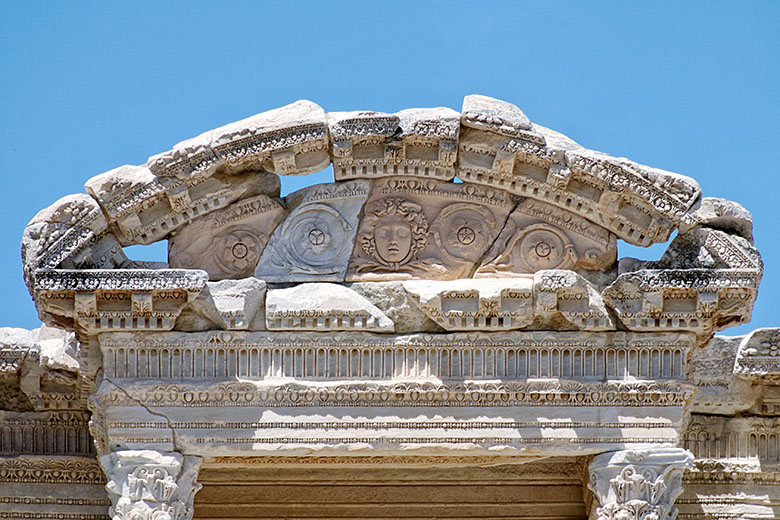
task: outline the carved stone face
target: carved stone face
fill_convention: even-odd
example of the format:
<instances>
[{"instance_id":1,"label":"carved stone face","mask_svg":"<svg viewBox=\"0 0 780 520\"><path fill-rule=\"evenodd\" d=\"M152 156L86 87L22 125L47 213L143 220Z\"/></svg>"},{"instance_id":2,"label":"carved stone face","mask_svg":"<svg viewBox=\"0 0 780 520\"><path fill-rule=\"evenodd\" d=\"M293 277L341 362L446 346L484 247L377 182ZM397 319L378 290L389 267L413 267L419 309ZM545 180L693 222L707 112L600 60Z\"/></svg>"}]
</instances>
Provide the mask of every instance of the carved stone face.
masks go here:
<instances>
[{"instance_id":1,"label":"carved stone face","mask_svg":"<svg viewBox=\"0 0 780 520\"><path fill-rule=\"evenodd\" d=\"M377 221L375 229L375 238L377 254L384 260L391 263L397 263L403 261L410 252L412 243L412 234L410 224L407 220L395 214L390 214L382 217Z\"/></svg>"}]
</instances>

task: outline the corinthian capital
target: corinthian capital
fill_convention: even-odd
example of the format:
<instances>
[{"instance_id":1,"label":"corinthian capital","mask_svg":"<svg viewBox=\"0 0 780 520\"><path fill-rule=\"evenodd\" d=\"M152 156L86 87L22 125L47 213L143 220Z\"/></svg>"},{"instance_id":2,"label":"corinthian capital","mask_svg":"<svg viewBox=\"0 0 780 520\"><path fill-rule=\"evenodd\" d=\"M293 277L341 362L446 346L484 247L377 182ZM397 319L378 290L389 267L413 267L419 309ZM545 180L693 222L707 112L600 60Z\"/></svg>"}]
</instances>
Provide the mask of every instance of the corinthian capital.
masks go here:
<instances>
[{"instance_id":1,"label":"corinthian capital","mask_svg":"<svg viewBox=\"0 0 780 520\"><path fill-rule=\"evenodd\" d=\"M682 492L682 478L684 470L692 465L694 458L688 451L678 448L657 448L644 450L630 450L607 453L597 456L590 465L590 481L588 487L594 493L600 504L591 518L595 520L674 520L678 513L673 503Z\"/></svg>"},{"instance_id":2,"label":"corinthian capital","mask_svg":"<svg viewBox=\"0 0 780 520\"><path fill-rule=\"evenodd\" d=\"M162 452L147 450L128 450L110 453L100 458L100 463L108 478L107 488L112 504L109 511L112 520L190 520L193 515L193 500L195 493L202 487L196 481L201 461L200 457L186 456L173 452Z\"/></svg>"}]
</instances>

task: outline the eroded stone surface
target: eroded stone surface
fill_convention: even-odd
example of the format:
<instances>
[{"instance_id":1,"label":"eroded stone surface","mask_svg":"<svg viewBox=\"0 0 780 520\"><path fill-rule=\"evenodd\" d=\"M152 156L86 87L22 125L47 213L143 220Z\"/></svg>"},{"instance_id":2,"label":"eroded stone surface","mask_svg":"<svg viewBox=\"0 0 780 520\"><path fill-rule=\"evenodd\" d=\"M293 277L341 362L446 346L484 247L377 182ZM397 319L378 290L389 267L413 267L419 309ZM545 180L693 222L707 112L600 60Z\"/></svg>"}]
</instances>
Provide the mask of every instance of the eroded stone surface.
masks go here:
<instances>
[{"instance_id":1,"label":"eroded stone surface","mask_svg":"<svg viewBox=\"0 0 780 520\"><path fill-rule=\"evenodd\" d=\"M203 269L208 272L211 280L219 280L227 278L245 278L253 274L271 234L284 215L284 209L280 203L265 195L259 195L251 198L244 199L202 217L179 229L169 240L169 265L173 268Z\"/></svg>"},{"instance_id":2,"label":"eroded stone surface","mask_svg":"<svg viewBox=\"0 0 780 520\"><path fill-rule=\"evenodd\" d=\"M565 322L577 329L598 331L615 330L615 325L598 291L585 279L572 271L554 270L543 270L534 274L533 283L534 314L538 327L552 330L567 329Z\"/></svg>"},{"instance_id":3,"label":"eroded stone surface","mask_svg":"<svg viewBox=\"0 0 780 520\"><path fill-rule=\"evenodd\" d=\"M604 269L615 261L617 251L615 235L603 228L568 211L534 199L524 199L517 206L476 272L475 277L514 276L544 269Z\"/></svg>"},{"instance_id":4,"label":"eroded stone surface","mask_svg":"<svg viewBox=\"0 0 780 520\"><path fill-rule=\"evenodd\" d=\"M311 330L318 331L341 330L360 330L382 332L390 332L394 330L393 323L388 317L361 295L342 285L323 283L308 283L285 289L269 289L266 305L266 322L268 330Z\"/></svg>"},{"instance_id":5,"label":"eroded stone surface","mask_svg":"<svg viewBox=\"0 0 780 520\"><path fill-rule=\"evenodd\" d=\"M146 165L157 177L173 177L184 179L208 176L221 167L231 171L247 164L262 166L265 170L284 175L298 175L316 172L326 167L329 162L326 116L322 108L308 100L301 100L292 104L265 112L224 126L179 143L170 151L150 157Z\"/></svg>"},{"instance_id":6,"label":"eroded stone surface","mask_svg":"<svg viewBox=\"0 0 780 520\"><path fill-rule=\"evenodd\" d=\"M680 225L680 232L688 232L694 226L699 225L706 226L721 230L731 234L739 236L753 242L753 221L751 213L738 203L726 199L711 197L704 197L697 206L693 206L689 221Z\"/></svg>"},{"instance_id":7,"label":"eroded stone surface","mask_svg":"<svg viewBox=\"0 0 780 520\"><path fill-rule=\"evenodd\" d=\"M361 179L342 183L311 186L288 196L288 214L282 223L277 226L259 262L254 275L269 282L336 281L343 281L355 239L357 228L357 218L369 193L370 183Z\"/></svg>"},{"instance_id":8,"label":"eroded stone surface","mask_svg":"<svg viewBox=\"0 0 780 520\"><path fill-rule=\"evenodd\" d=\"M523 328L533 322L532 279L528 277L509 280L494 279L439 281L411 281L403 282L404 289L412 295L422 311L446 330L507 330Z\"/></svg>"}]
</instances>

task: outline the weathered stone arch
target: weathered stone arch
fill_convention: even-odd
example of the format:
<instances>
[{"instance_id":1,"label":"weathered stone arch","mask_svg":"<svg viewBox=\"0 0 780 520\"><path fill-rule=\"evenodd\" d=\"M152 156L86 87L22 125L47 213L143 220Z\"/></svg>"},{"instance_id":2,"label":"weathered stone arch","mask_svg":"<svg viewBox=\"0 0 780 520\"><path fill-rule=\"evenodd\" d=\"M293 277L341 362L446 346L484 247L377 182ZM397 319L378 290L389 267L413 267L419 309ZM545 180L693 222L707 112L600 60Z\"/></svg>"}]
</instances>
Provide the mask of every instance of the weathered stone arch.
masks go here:
<instances>
[{"instance_id":1,"label":"weathered stone arch","mask_svg":"<svg viewBox=\"0 0 780 520\"><path fill-rule=\"evenodd\" d=\"M59 416L49 431L70 435L45 441L81 457L87 422L109 482L113 514L191 516L198 468L262 465L468 466L525 463L540 457L573 457L550 464L570 485L580 477L584 456L598 455L590 467L590 488L602 505L597 515L623 514L632 507L653 507L659 517L672 516L684 469L694 460L677 442L701 459L727 452L777 462L777 420L712 419L703 414L773 408L772 401L759 403L744 379L780 370L772 361L779 344L774 331L758 331L724 350L732 396L720 386L694 398L695 386L708 387L695 365L715 331L749 320L762 272L761 256L753 246L751 216L736 203L703 197L695 180L583 148L566 137L532 122L515 105L482 96L467 96L460 113L447 108L411 109L392 114L363 111L331 114L304 100L199 135L137 166L123 166L87 180L86 193L64 197L36 215L25 230L22 247L25 278L43 322L75 332L79 339L78 372L61 385L54 370L40 372L18 400L20 410L81 410L74 425ZM617 239L643 246L667 241L674 230L680 231L659 261L617 260ZM334 180L280 197L280 175L307 175L333 165ZM122 247L169 240L169 262L137 262L127 258ZM0 446L40 442L35 429L3 426ZM716 472L697 459L700 474ZM664 489L650 500L642 489ZM154 490L137 487L148 477Z\"/></svg>"}]
</instances>

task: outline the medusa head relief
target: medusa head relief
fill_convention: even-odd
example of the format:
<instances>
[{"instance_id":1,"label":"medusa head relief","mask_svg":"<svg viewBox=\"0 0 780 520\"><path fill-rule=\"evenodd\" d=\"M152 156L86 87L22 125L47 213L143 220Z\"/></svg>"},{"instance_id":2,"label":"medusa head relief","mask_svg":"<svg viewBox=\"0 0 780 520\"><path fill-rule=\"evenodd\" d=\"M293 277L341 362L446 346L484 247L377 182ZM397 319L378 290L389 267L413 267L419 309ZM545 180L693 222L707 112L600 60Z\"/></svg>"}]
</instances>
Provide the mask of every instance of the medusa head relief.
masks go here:
<instances>
[{"instance_id":1,"label":"medusa head relief","mask_svg":"<svg viewBox=\"0 0 780 520\"><path fill-rule=\"evenodd\" d=\"M369 204L366 208L362 231L359 237L360 247L370 260L357 270L381 267L390 271L397 271L402 267L414 262L417 256L424 251L427 245L429 225L420 205L401 198L385 198Z\"/></svg>"}]
</instances>

